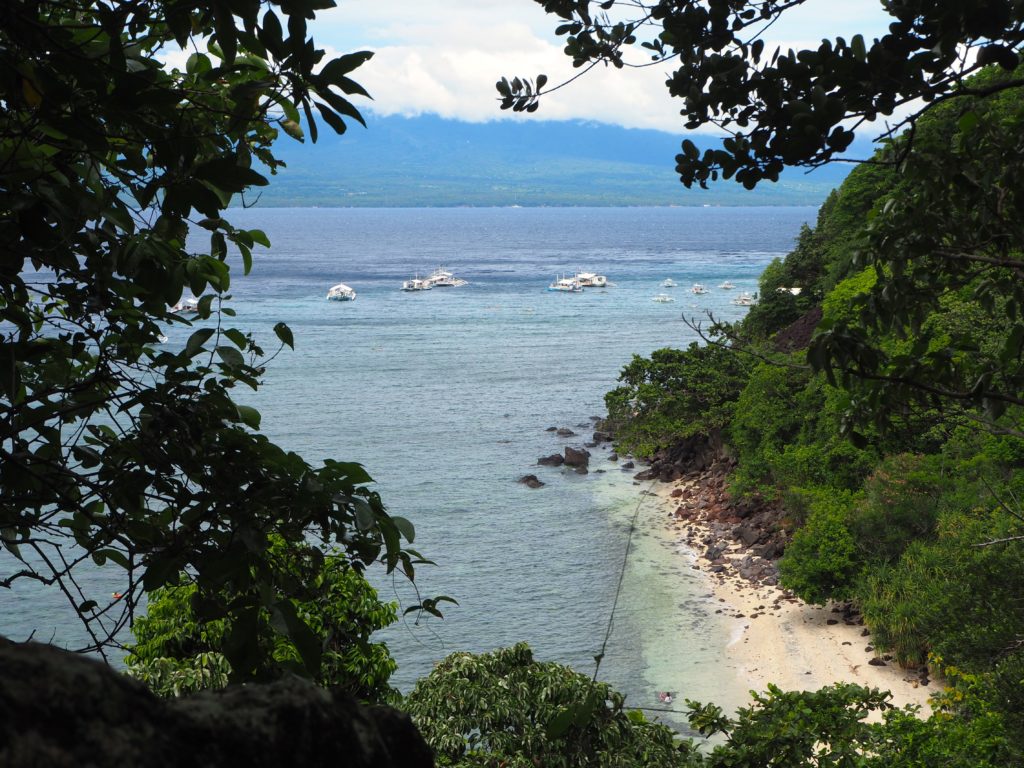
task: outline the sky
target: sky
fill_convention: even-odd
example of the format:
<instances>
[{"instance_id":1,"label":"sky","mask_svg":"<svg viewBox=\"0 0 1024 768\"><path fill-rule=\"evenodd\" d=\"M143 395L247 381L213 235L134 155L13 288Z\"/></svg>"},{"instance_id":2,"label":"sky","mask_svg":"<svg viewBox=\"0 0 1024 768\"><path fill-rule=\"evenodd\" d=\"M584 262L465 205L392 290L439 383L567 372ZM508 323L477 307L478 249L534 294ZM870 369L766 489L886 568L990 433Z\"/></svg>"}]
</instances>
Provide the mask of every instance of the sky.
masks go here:
<instances>
[{"instance_id":1,"label":"sky","mask_svg":"<svg viewBox=\"0 0 1024 768\"><path fill-rule=\"evenodd\" d=\"M427 114L474 122L524 118L499 109L494 83L502 77L548 75L551 85L575 75L571 61L562 51L565 42L553 33L560 21L532 0L337 0L339 7L319 13L310 30L318 46L336 54L368 49L376 55L352 75L373 95L373 103L357 103L359 109L381 115L413 116ZM677 132L683 128L678 104L669 96L664 84L670 64L619 70L600 67L543 100L539 111L527 119L595 121L632 128L649 128ZM888 20L878 0L813 0L788 12L766 37L768 51L773 47L817 47L822 38L863 34L867 40L884 34ZM633 60L642 61L639 49Z\"/></svg>"}]
</instances>

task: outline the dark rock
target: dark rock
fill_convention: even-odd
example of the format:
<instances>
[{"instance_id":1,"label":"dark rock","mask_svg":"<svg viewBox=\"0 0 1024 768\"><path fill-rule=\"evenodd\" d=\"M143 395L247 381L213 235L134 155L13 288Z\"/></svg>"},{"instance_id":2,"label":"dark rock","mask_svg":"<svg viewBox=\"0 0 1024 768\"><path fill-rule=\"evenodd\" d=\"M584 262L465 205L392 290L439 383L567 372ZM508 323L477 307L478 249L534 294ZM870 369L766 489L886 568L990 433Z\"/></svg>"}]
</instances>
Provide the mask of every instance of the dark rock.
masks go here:
<instances>
[{"instance_id":1,"label":"dark rock","mask_svg":"<svg viewBox=\"0 0 1024 768\"><path fill-rule=\"evenodd\" d=\"M556 435L564 437L574 436L577 434L572 430L564 427L556 429Z\"/></svg>"},{"instance_id":2,"label":"dark rock","mask_svg":"<svg viewBox=\"0 0 1024 768\"><path fill-rule=\"evenodd\" d=\"M540 458L537 462L539 465L552 466L561 466L564 462L564 457L560 454L553 454L548 456Z\"/></svg>"},{"instance_id":3,"label":"dark rock","mask_svg":"<svg viewBox=\"0 0 1024 768\"><path fill-rule=\"evenodd\" d=\"M342 765L354 768L432 767L432 754L407 715L386 707L365 707L342 694L320 688L295 676L265 684L253 684L163 701L139 683L95 660L40 644L16 644L0 639L0 764L8 768L78 768L82 766L146 766L150 768L181 768L200 765L210 768Z\"/></svg>"},{"instance_id":4,"label":"dark rock","mask_svg":"<svg viewBox=\"0 0 1024 768\"><path fill-rule=\"evenodd\" d=\"M588 451L567 446L564 450L564 463L568 466L579 468L584 468L588 467L590 454Z\"/></svg>"},{"instance_id":5,"label":"dark rock","mask_svg":"<svg viewBox=\"0 0 1024 768\"><path fill-rule=\"evenodd\" d=\"M526 485L531 488L538 488L542 487L546 484L541 481L533 474L522 476L518 481L518 482Z\"/></svg>"},{"instance_id":6,"label":"dark rock","mask_svg":"<svg viewBox=\"0 0 1024 768\"><path fill-rule=\"evenodd\" d=\"M835 625L839 624L839 621L834 619L828 619L826 622L827 625Z\"/></svg>"},{"instance_id":7,"label":"dark rock","mask_svg":"<svg viewBox=\"0 0 1024 768\"><path fill-rule=\"evenodd\" d=\"M631 461L627 461L621 465L621 468L625 470L632 469L636 466L635 465L634 462L630 460Z\"/></svg>"},{"instance_id":8,"label":"dark rock","mask_svg":"<svg viewBox=\"0 0 1024 768\"><path fill-rule=\"evenodd\" d=\"M714 545L707 547L705 553L705 557L710 561L716 561L724 555L724 548Z\"/></svg>"},{"instance_id":9,"label":"dark rock","mask_svg":"<svg viewBox=\"0 0 1024 768\"><path fill-rule=\"evenodd\" d=\"M559 428L552 426L545 429L547 430L544 431L550 432L555 432Z\"/></svg>"},{"instance_id":10,"label":"dark rock","mask_svg":"<svg viewBox=\"0 0 1024 768\"><path fill-rule=\"evenodd\" d=\"M868 661L868 664L874 666L887 666L887 664L882 658L874 657Z\"/></svg>"},{"instance_id":11,"label":"dark rock","mask_svg":"<svg viewBox=\"0 0 1024 768\"><path fill-rule=\"evenodd\" d=\"M611 435L606 432L600 431L594 431L592 438L595 443L608 442L612 441Z\"/></svg>"},{"instance_id":12,"label":"dark rock","mask_svg":"<svg viewBox=\"0 0 1024 768\"><path fill-rule=\"evenodd\" d=\"M754 545L761 538L761 532L750 526L744 525L736 527L733 531L733 537L741 542L744 546L748 548Z\"/></svg>"},{"instance_id":13,"label":"dark rock","mask_svg":"<svg viewBox=\"0 0 1024 768\"><path fill-rule=\"evenodd\" d=\"M608 460L613 462L617 462L619 459L618 453L613 452L609 454Z\"/></svg>"}]
</instances>

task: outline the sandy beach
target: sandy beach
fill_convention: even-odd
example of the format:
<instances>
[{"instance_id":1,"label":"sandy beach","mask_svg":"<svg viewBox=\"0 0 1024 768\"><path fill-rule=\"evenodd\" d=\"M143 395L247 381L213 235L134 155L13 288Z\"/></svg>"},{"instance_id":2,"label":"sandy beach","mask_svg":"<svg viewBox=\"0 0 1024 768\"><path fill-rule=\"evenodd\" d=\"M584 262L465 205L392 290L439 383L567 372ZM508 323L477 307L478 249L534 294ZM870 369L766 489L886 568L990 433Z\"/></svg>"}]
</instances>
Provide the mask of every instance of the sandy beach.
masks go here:
<instances>
[{"instance_id":1,"label":"sandy beach","mask_svg":"<svg viewBox=\"0 0 1024 768\"><path fill-rule=\"evenodd\" d=\"M713 599L721 603L721 612L735 622L732 639L726 651L730 667L751 690L764 690L770 682L788 690L813 690L838 682L846 682L891 691L894 705L919 705L925 715L929 712L928 698L942 688L940 682L922 675L916 670L903 669L874 650L869 634L856 616L845 615L841 607L808 605L776 586L755 584L741 577L734 567L716 568L687 542L695 537L700 540L712 530L701 520L678 520L672 514L679 505L679 499L669 496L675 488L692 489L692 481L679 480L671 483L657 483L651 497L667 527L667 534L676 540L680 557L687 557L706 574ZM724 560L739 560L747 551L737 542L725 550Z\"/></svg>"}]
</instances>

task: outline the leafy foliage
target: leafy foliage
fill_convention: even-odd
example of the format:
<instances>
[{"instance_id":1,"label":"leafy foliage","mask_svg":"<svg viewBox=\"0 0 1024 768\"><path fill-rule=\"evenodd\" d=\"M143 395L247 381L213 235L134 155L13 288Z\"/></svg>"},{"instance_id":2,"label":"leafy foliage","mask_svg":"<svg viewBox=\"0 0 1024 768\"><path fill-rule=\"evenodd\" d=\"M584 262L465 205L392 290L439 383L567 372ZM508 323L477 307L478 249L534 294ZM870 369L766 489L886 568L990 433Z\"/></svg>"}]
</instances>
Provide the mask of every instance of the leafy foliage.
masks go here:
<instances>
[{"instance_id":1,"label":"leafy foliage","mask_svg":"<svg viewBox=\"0 0 1024 768\"><path fill-rule=\"evenodd\" d=\"M637 355L621 372L619 378L623 384L605 396L609 423L621 448L639 456L646 456L682 437L716 432L730 420L738 394L748 374L748 366L743 360L725 348L713 345L703 346L693 343L685 350L662 349L654 351L648 360Z\"/></svg>"},{"instance_id":2,"label":"leafy foliage","mask_svg":"<svg viewBox=\"0 0 1024 768\"><path fill-rule=\"evenodd\" d=\"M881 423L908 407L980 410L988 419L997 419L1011 406L1024 405L1024 371L1020 355L1024 326L1020 310L1024 296L1019 278L1024 241L1017 224L1021 216L1021 129L1024 124L1024 100L1015 88L987 98L944 105L920 121L909 153L910 137L897 139L884 157L904 153L894 188L876 201L876 208L852 261L855 268L868 267L878 276L872 288L853 297L853 316L823 322L809 360L856 395L861 415ZM1018 82L1020 73L985 73L971 81L974 91L998 90ZM893 348L884 343L888 336L907 340L907 344Z\"/></svg>"},{"instance_id":3,"label":"leafy foliage","mask_svg":"<svg viewBox=\"0 0 1024 768\"><path fill-rule=\"evenodd\" d=\"M304 598L296 603L296 610L323 651L317 683L326 687L338 687L364 700L381 701L393 694L387 682L397 666L384 643L370 643L371 634L397 621L396 604L380 602L375 589L339 555L324 555L314 548L287 546L278 540L267 553L277 577L277 598L300 593ZM146 615L138 618L132 628L136 641L127 660L130 674L143 680L160 695L167 696L226 685L231 668L223 652L238 638L229 619L198 623L194 606L201 598L194 584L186 583L164 587L151 593ZM259 663L301 669L302 655L294 640L270 631L274 617L267 615L257 626L257 635L244 639Z\"/></svg>"},{"instance_id":4,"label":"leafy foliage","mask_svg":"<svg viewBox=\"0 0 1024 768\"><path fill-rule=\"evenodd\" d=\"M294 643L306 674L319 675L323 654L299 608L306 595L278 590L277 574L267 555L271 537L296 545L312 535L323 544L337 544L357 571L380 558L411 577L418 555L400 543L413 540L409 523L389 516L363 467L331 460L317 469L258 434L259 412L231 400L234 387L257 388L267 358L258 342L231 326L229 246L248 273L254 247L270 245L262 231L236 229L221 214L249 190L268 183L259 166L278 170L271 148L281 130L293 138L318 137L313 110L337 133L362 117L347 96L366 94L348 75L371 56L361 51L328 60L307 35L307 20L333 3L317 0L223 3L198 0L117 0L113 2L10 0L0 12L0 243L0 554L9 565L2 586L30 579L59 588L90 634L88 649L104 652L133 616L142 594L175 583L183 570L194 580L196 621L228 620L232 630L224 651L237 678L263 670L247 639L273 631ZM87 594L76 574L93 563L123 569L124 585L117 600ZM158 346L163 329L172 324L196 326L181 350ZM189 321L169 308L188 290L200 297L198 319ZM159 58L179 46L192 52L184 69L168 69ZM186 248L189 233L209 236L205 253ZM293 345L292 331L280 323L275 330L281 347Z\"/></svg>"},{"instance_id":5,"label":"leafy foliage","mask_svg":"<svg viewBox=\"0 0 1024 768\"><path fill-rule=\"evenodd\" d=\"M715 746L701 765L717 768L734 768L826 766L833 768L909 768L925 765L945 765L966 768L993 768L1012 758L1014 753L998 729L999 717L952 720L944 713L921 720L912 708L897 709L889 702L890 694L850 684L838 684L815 691L783 691L772 685L765 694L753 694L754 705L740 709L735 718L724 717L719 707L689 702L691 724L704 735L721 734L727 738L724 744ZM880 715L868 720L872 712Z\"/></svg>"},{"instance_id":6,"label":"leafy foliage","mask_svg":"<svg viewBox=\"0 0 1024 768\"><path fill-rule=\"evenodd\" d=\"M486 654L454 653L438 665L429 676L419 681L403 703L425 739L435 751L439 765L448 765L528 768L532 766L687 766L693 755L693 745L675 741L671 729L648 721L638 712L625 712L624 697L603 683L595 682L565 666L535 660L529 647L522 643Z\"/></svg>"},{"instance_id":7,"label":"leafy foliage","mask_svg":"<svg viewBox=\"0 0 1024 768\"><path fill-rule=\"evenodd\" d=\"M849 512L856 499L849 493L818 490L812 496L808 518L805 524L797 530L779 565L781 584L809 603L824 604L830 600L845 600L851 597L853 581L863 568L863 560L858 551L858 542L851 532L848 523Z\"/></svg>"}]
</instances>

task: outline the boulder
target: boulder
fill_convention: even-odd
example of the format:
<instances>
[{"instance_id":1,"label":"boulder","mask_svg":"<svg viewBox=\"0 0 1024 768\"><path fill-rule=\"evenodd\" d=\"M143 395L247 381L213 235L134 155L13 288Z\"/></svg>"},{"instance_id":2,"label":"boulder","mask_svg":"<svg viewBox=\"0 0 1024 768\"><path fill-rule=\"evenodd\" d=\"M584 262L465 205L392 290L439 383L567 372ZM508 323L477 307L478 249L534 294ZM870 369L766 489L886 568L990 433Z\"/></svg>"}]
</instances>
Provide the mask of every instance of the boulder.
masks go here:
<instances>
[{"instance_id":1,"label":"boulder","mask_svg":"<svg viewBox=\"0 0 1024 768\"><path fill-rule=\"evenodd\" d=\"M733 537L741 542L745 547L750 548L761 538L761 532L755 528L745 525L739 525L733 531Z\"/></svg>"},{"instance_id":2,"label":"boulder","mask_svg":"<svg viewBox=\"0 0 1024 768\"><path fill-rule=\"evenodd\" d=\"M579 449L568 446L564 450L564 463L568 466L576 468L587 468L589 463L590 453L584 449Z\"/></svg>"},{"instance_id":3,"label":"boulder","mask_svg":"<svg viewBox=\"0 0 1024 768\"><path fill-rule=\"evenodd\" d=\"M539 458L537 461L538 465L551 466L559 466L563 464L564 460L563 456L560 454L553 454L548 456Z\"/></svg>"},{"instance_id":4,"label":"boulder","mask_svg":"<svg viewBox=\"0 0 1024 768\"><path fill-rule=\"evenodd\" d=\"M574 436L577 434L573 430L564 427L556 429L556 435L564 437Z\"/></svg>"},{"instance_id":5,"label":"boulder","mask_svg":"<svg viewBox=\"0 0 1024 768\"><path fill-rule=\"evenodd\" d=\"M524 484L533 489L542 487L546 484L539 480L536 475L529 474L520 478L517 482Z\"/></svg>"},{"instance_id":6,"label":"boulder","mask_svg":"<svg viewBox=\"0 0 1024 768\"><path fill-rule=\"evenodd\" d=\"M264 684L251 684L164 701L153 695L143 684L117 672L99 661L37 643L16 644L0 638L0 764L8 768L78 768L82 766L146 766L150 768L182 768L199 765L209 768L343 765L358 768L432 767L432 754L407 715L387 707L365 707L343 694L320 688L295 676Z\"/></svg>"},{"instance_id":7,"label":"boulder","mask_svg":"<svg viewBox=\"0 0 1024 768\"><path fill-rule=\"evenodd\" d=\"M598 430L593 433L592 439L595 443L608 442L612 442L612 437L609 433Z\"/></svg>"},{"instance_id":8,"label":"boulder","mask_svg":"<svg viewBox=\"0 0 1024 768\"><path fill-rule=\"evenodd\" d=\"M636 466L633 461L629 460L621 465L621 469L626 470L632 469Z\"/></svg>"}]
</instances>

